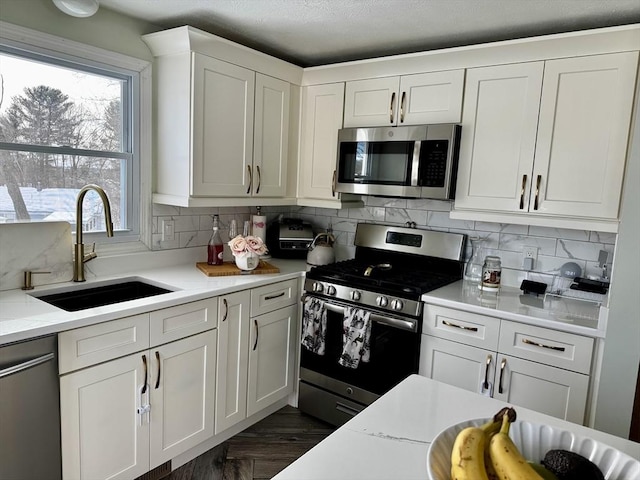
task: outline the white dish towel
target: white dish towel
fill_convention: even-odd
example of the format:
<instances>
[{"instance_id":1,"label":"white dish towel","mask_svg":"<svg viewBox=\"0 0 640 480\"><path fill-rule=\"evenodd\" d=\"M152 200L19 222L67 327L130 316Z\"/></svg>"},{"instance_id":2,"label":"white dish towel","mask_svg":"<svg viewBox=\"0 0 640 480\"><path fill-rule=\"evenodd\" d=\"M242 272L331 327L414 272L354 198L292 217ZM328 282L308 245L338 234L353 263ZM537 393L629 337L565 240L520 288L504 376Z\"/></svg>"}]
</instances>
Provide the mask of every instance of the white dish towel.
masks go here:
<instances>
[{"instance_id":1,"label":"white dish towel","mask_svg":"<svg viewBox=\"0 0 640 480\"><path fill-rule=\"evenodd\" d=\"M301 342L304 347L313 353L320 355L324 355L325 351L325 341L326 333L327 313L324 307L324 302L316 298L308 297L304 301L302 332L302 338Z\"/></svg>"},{"instance_id":2,"label":"white dish towel","mask_svg":"<svg viewBox=\"0 0 640 480\"><path fill-rule=\"evenodd\" d=\"M370 358L370 347L371 327L370 312L362 309L350 307L346 307L344 312L343 329L343 352L339 359L338 363L344 367L356 369L359 365L360 361L365 362L369 362Z\"/></svg>"}]
</instances>

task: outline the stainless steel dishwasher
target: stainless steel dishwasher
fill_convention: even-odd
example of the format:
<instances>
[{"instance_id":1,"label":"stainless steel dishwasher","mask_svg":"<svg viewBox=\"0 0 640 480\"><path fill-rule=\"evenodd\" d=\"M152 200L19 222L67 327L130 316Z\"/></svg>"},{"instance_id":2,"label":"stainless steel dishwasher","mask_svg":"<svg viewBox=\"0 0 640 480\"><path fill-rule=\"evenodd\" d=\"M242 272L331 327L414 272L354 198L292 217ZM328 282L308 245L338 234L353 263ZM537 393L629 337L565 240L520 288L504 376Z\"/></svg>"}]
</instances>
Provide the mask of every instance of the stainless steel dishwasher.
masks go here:
<instances>
[{"instance_id":1,"label":"stainless steel dishwasher","mask_svg":"<svg viewBox=\"0 0 640 480\"><path fill-rule=\"evenodd\" d=\"M54 335L6 345L0 348L0 480L61 480L59 384L57 362L57 337Z\"/></svg>"}]
</instances>

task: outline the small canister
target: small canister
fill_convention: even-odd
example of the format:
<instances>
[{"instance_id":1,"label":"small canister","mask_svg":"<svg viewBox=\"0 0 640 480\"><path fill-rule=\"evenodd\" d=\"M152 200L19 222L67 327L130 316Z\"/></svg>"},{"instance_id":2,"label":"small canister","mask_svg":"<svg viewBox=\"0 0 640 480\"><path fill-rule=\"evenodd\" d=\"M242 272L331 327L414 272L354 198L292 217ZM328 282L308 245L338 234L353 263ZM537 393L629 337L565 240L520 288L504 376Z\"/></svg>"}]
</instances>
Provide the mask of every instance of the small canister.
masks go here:
<instances>
[{"instance_id":1,"label":"small canister","mask_svg":"<svg viewBox=\"0 0 640 480\"><path fill-rule=\"evenodd\" d=\"M482 290L491 291L498 291L500 287L501 277L501 262L499 257L495 256L486 256L482 272Z\"/></svg>"}]
</instances>

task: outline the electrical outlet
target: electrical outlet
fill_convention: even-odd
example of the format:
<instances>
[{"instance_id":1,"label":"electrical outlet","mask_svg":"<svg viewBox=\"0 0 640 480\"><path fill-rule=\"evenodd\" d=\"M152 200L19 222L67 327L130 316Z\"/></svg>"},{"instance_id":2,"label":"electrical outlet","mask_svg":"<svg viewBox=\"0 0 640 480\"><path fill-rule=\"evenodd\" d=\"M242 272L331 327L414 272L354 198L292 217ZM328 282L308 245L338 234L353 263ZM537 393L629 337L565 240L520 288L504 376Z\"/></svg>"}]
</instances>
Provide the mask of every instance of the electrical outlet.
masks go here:
<instances>
[{"instance_id":1,"label":"electrical outlet","mask_svg":"<svg viewBox=\"0 0 640 480\"><path fill-rule=\"evenodd\" d=\"M535 266L537 259L538 251L538 247L528 246L523 246L523 268L527 270L533 270Z\"/></svg>"},{"instance_id":2,"label":"electrical outlet","mask_svg":"<svg viewBox=\"0 0 640 480\"><path fill-rule=\"evenodd\" d=\"M175 241L175 224L173 220L162 220L162 241L166 242Z\"/></svg>"}]
</instances>

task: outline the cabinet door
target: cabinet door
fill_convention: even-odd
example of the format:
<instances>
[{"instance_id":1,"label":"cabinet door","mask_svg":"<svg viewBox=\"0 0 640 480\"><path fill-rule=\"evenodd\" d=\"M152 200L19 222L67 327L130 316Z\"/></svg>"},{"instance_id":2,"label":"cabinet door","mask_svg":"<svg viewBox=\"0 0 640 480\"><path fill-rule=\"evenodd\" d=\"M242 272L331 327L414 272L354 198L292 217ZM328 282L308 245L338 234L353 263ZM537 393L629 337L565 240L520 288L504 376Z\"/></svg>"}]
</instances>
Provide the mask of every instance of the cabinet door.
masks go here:
<instances>
[{"instance_id":1,"label":"cabinet door","mask_svg":"<svg viewBox=\"0 0 640 480\"><path fill-rule=\"evenodd\" d=\"M576 423L583 424L586 405L589 376L509 356L499 354L497 365L498 370L495 377L494 398Z\"/></svg>"},{"instance_id":2,"label":"cabinet door","mask_svg":"<svg viewBox=\"0 0 640 480\"><path fill-rule=\"evenodd\" d=\"M251 319L252 323L251 343L249 355L247 416L250 416L289 394L293 391L293 378L295 358L295 347L294 334L298 309L296 305L271 312Z\"/></svg>"},{"instance_id":3,"label":"cabinet door","mask_svg":"<svg viewBox=\"0 0 640 480\"><path fill-rule=\"evenodd\" d=\"M196 196L246 196L251 174L253 136L255 73L250 70L199 54L193 54L193 86L192 99L193 117L191 195Z\"/></svg>"},{"instance_id":4,"label":"cabinet door","mask_svg":"<svg viewBox=\"0 0 640 480\"><path fill-rule=\"evenodd\" d=\"M496 353L482 349L427 335L422 335L419 371L420 375L468 390L477 393L486 393L489 397L493 389L493 380L495 371Z\"/></svg>"},{"instance_id":5,"label":"cabinet door","mask_svg":"<svg viewBox=\"0 0 640 480\"><path fill-rule=\"evenodd\" d=\"M284 81L260 74L256 74L254 150L253 157L253 174L252 191L254 196L275 197L285 196L287 179L288 145L290 90L290 84Z\"/></svg>"},{"instance_id":6,"label":"cabinet door","mask_svg":"<svg viewBox=\"0 0 640 480\"><path fill-rule=\"evenodd\" d=\"M137 409L141 403L141 388L144 382L145 373L142 358L145 354L149 366L148 354L144 353L131 355L60 377L62 458L63 462L63 478L94 480L135 478L149 471L149 422L147 416L138 416Z\"/></svg>"},{"instance_id":7,"label":"cabinet door","mask_svg":"<svg viewBox=\"0 0 640 480\"><path fill-rule=\"evenodd\" d=\"M213 436L214 432L214 395L217 336L216 329L151 349L152 363L153 367L150 372L151 407L150 438L150 468L152 469Z\"/></svg>"},{"instance_id":8,"label":"cabinet door","mask_svg":"<svg viewBox=\"0 0 640 480\"><path fill-rule=\"evenodd\" d=\"M545 61L545 67L537 142L533 175L534 189L530 203L530 211L546 214L606 218L617 218L628 141L630 117L632 109L638 58L638 52L613 54Z\"/></svg>"},{"instance_id":9,"label":"cabinet door","mask_svg":"<svg viewBox=\"0 0 640 480\"><path fill-rule=\"evenodd\" d=\"M398 104L399 76L392 77L352 81L346 83L344 118L344 127L366 127L395 125L398 121L398 113L397 108Z\"/></svg>"},{"instance_id":10,"label":"cabinet door","mask_svg":"<svg viewBox=\"0 0 640 480\"><path fill-rule=\"evenodd\" d=\"M464 69L448 71L402 76L400 80L400 91L398 125L411 125L441 123L457 123L461 121L464 78Z\"/></svg>"},{"instance_id":11,"label":"cabinet door","mask_svg":"<svg viewBox=\"0 0 640 480\"><path fill-rule=\"evenodd\" d=\"M220 297L219 302L218 348L217 363L215 415L215 433L217 434L246 418L247 392L247 368L248 362L250 291L242 291Z\"/></svg>"},{"instance_id":12,"label":"cabinet door","mask_svg":"<svg viewBox=\"0 0 640 480\"><path fill-rule=\"evenodd\" d=\"M531 182L544 62L527 63L469 69L467 74L462 121L462 134L455 205L455 209L494 210L512 212L527 212Z\"/></svg>"},{"instance_id":13,"label":"cabinet door","mask_svg":"<svg viewBox=\"0 0 640 480\"><path fill-rule=\"evenodd\" d=\"M301 153L299 179L299 196L309 198L336 200L338 195L335 191L335 183L337 152L337 141L338 131L342 126L342 121L344 97L344 82L306 87L303 90Z\"/></svg>"}]
</instances>

